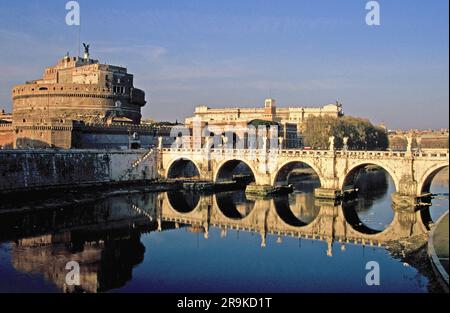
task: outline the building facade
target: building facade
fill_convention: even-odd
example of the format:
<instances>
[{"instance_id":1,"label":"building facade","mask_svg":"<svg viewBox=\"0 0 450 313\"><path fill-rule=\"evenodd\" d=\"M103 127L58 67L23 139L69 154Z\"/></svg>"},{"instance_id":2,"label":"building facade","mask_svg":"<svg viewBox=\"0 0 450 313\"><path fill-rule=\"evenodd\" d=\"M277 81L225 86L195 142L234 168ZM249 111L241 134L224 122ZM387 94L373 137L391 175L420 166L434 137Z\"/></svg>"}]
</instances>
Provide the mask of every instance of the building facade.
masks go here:
<instances>
[{"instance_id":1,"label":"building facade","mask_svg":"<svg viewBox=\"0 0 450 313\"><path fill-rule=\"evenodd\" d=\"M342 105L338 103L325 105L325 106L316 108L312 107L277 107L275 99L266 99L263 108L210 108L206 106L200 106L196 107L193 117L186 119L186 124L190 124L194 118L199 118L203 121L210 121L227 123L248 122L257 119L267 120L283 124L288 123L297 124L299 130L301 129L303 124L308 117L313 116L326 116L339 117L343 115Z\"/></svg>"},{"instance_id":2,"label":"building facade","mask_svg":"<svg viewBox=\"0 0 450 313\"><path fill-rule=\"evenodd\" d=\"M12 126L12 114L7 113L2 109L0 112L0 149L11 148L12 148L14 139L14 134Z\"/></svg>"},{"instance_id":3,"label":"building facade","mask_svg":"<svg viewBox=\"0 0 450 313\"><path fill-rule=\"evenodd\" d=\"M303 145L302 134L304 123L309 116L329 116L337 118L343 115L342 105L338 103L326 105L318 108L306 107L277 107L275 99L265 99L264 107L260 108L210 108L206 106L200 106L196 107L193 117L189 117L185 121L186 126L193 128L196 123L201 123L202 127L206 126L217 129L221 127L224 131L231 126L235 128L241 134L237 135L242 137L246 127L253 124L260 124L264 122L272 123L278 125L278 134L281 139L283 148L298 148Z\"/></svg>"},{"instance_id":4,"label":"building facade","mask_svg":"<svg viewBox=\"0 0 450 313\"><path fill-rule=\"evenodd\" d=\"M391 130L388 132L389 144L389 149L395 151L403 151L407 149L407 136L413 136L412 145L414 149L449 149L449 130L447 129L433 130L428 130Z\"/></svg>"}]
</instances>

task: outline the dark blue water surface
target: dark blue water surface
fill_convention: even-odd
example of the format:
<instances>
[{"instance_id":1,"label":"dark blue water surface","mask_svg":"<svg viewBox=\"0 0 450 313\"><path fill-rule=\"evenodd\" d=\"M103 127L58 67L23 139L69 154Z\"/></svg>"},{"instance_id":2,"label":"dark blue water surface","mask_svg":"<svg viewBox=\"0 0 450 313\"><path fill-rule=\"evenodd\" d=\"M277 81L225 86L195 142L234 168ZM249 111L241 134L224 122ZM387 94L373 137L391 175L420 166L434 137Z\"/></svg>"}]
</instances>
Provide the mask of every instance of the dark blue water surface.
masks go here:
<instances>
[{"instance_id":1,"label":"dark blue water surface","mask_svg":"<svg viewBox=\"0 0 450 313\"><path fill-rule=\"evenodd\" d=\"M202 195L178 192L137 194L108 198L91 205L39 211L30 213L24 212L0 213L0 292L62 292L66 291L109 292L428 292L429 279L412 266L392 257L384 247L395 219L390 197L394 185L388 176L366 189L362 188L358 198L346 204L322 203L314 199L312 191L316 184L303 181L296 184L297 192L281 199L252 199L239 191L222 193L217 195ZM408 229L425 230L430 218L435 220L448 209L448 183L447 172L435 178L431 188L437 196L432 200L433 205L411 215L401 216ZM80 263L81 286L67 286L65 278L68 271L65 267L70 260ZM366 263L375 260L380 266L380 286L366 285ZM403 222L392 233L393 240L402 229Z\"/></svg>"}]
</instances>

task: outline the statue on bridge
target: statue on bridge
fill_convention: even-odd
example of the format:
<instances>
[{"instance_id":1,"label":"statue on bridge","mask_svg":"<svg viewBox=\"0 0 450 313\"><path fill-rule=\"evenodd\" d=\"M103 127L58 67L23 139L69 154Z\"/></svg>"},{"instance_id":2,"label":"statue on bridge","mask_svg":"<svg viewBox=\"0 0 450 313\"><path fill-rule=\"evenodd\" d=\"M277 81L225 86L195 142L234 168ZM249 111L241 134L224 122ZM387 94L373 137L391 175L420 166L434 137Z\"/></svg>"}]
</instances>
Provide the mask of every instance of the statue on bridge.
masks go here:
<instances>
[{"instance_id":1,"label":"statue on bridge","mask_svg":"<svg viewBox=\"0 0 450 313\"><path fill-rule=\"evenodd\" d=\"M411 132L406 138L407 142L407 146L406 151L408 152L412 152L413 135Z\"/></svg>"},{"instance_id":2,"label":"statue on bridge","mask_svg":"<svg viewBox=\"0 0 450 313\"><path fill-rule=\"evenodd\" d=\"M343 150L346 151L348 150L348 143L349 137L345 136L347 137L343 137Z\"/></svg>"},{"instance_id":3,"label":"statue on bridge","mask_svg":"<svg viewBox=\"0 0 450 313\"><path fill-rule=\"evenodd\" d=\"M282 149L283 149L284 138L283 137L279 137L278 140L279 147L277 148Z\"/></svg>"},{"instance_id":4,"label":"statue on bridge","mask_svg":"<svg viewBox=\"0 0 450 313\"><path fill-rule=\"evenodd\" d=\"M416 136L417 151L420 152L421 152L422 142L422 137L418 136L417 138Z\"/></svg>"},{"instance_id":5,"label":"statue on bridge","mask_svg":"<svg viewBox=\"0 0 450 313\"><path fill-rule=\"evenodd\" d=\"M176 148L178 149L182 147L182 139L181 137L177 137L175 141Z\"/></svg>"},{"instance_id":6,"label":"statue on bridge","mask_svg":"<svg viewBox=\"0 0 450 313\"><path fill-rule=\"evenodd\" d=\"M334 136L330 136L329 139L329 151L335 151L335 138Z\"/></svg>"},{"instance_id":7,"label":"statue on bridge","mask_svg":"<svg viewBox=\"0 0 450 313\"><path fill-rule=\"evenodd\" d=\"M227 136L223 135L222 136L222 148L227 148L228 138Z\"/></svg>"},{"instance_id":8,"label":"statue on bridge","mask_svg":"<svg viewBox=\"0 0 450 313\"><path fill-rule=\"evenodd\" d=\"M209 136L207 136L205 140L207 141L205 141L205 145L204 147L206 152L210 153L212 148L213 148L214 144L213 137Z\"/></svg>"}]
</instances>

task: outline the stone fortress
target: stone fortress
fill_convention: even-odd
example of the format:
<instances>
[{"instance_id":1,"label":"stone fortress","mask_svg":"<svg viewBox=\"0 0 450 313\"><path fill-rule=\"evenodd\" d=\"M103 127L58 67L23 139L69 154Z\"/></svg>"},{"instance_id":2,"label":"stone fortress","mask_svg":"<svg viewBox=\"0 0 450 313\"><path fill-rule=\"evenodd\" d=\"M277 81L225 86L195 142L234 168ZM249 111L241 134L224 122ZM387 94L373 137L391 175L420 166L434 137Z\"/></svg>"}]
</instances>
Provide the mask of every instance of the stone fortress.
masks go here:
<instances>
[{"instance_id":1,"label":"stone fortress","mask_svg":"<svg viewBox=\"0 0 450 313\"><path fill-rule=\"evenodd\" d=\"M126 68L111 65L103 64L89 58L89 53L85 52L84 58L65 56L54 66L46 68L42 79L31 81L24 85L15 86L12 91L13 105L13 117L18 125L28 125L30 122L37 126L41 126L62 123L66 120L74 120L92 123L112 123L117 117L123 121L139 125L141 118L140 108L146 104L144 91L133 87L133 75L128 73Z\"/></svg>"},{"instance_id":2,"label":"stone fortress","mask_svg":"<svg viewBox=\"0 0 450 313\"><path fill-rule=\"evenodd\" d=\"M105 124L110 125L116 122L131 124L139 124L141 119L141 107L146 104L144 91L133 87L133 75L127 73L127 68L104 64L90 58L89 53L89 46L85 44L85 52L83 58L66 56L60 60L56 65L46 68L42 79L36 80L14 87L12 91L13 107L13 120L15 136L14 148L51 146L65 148L80 147L83 138L79 138L84 132L86 124Z\"/></svg>"},{"instance_id":3,"label":"stone fortress","mask_svg":"<svg viewBox=\"0 0 450 313\"><path fill-rule=\"evenodd\" d=\"M150 145L153 138L160 130L150 126L141 124L141 109L146 103L145 92L134 87L132 74L128 73L126 68L107 64L102 64L98 61L90 58L89 45L85 45L85 52L83 57L72 57L67 54L54 65L46 68L41 79L30 81L23 85L15 86L12 90L13 116L3 113L0 117L0 146L18 148L105 148L130 147L130 141L145 142Z\"/></svg>"}]
</instances>

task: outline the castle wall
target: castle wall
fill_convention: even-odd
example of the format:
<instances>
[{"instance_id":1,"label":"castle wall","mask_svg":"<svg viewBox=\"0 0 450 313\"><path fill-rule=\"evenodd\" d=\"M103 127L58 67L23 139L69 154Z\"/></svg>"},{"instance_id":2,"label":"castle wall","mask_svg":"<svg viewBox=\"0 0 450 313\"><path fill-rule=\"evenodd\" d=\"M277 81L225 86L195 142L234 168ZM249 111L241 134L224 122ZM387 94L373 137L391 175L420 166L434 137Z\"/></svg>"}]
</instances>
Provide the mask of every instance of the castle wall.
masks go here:
<instances>
[{"instance_id":1,"label":"castle wall","mask_svg":"<svg viewBox=\"0 0 450 313\"><path fill-rule=\"evenodd\" d=\"M60 84L40 85L33 84L16 86L13 90L13 118L15 123L18 124L34 121L35 123L44 122L51 118L60 119L69 119L90 122L100 122L110 117L117 116L124 116L132 120L133 123L139 124L141 117L141 106L133 103L130 94L119 94L115 93L109 88L101 88L94 85Z\"/></svg>"},{"instance_id":2,"label":"castle wall","mask_svg":"<svg viewBox=\"0 0 450 313\"><path fill-rule=\"evenodd\" d=\"M168 128L158 129L151 126L141 125L84 125L76 129L73 140L73 148L84 149L129 149L130 137L133 133L138 133L138 140L141 148L147 148L156 147L158 144L158 137L163 136L163 146L170 146L174 140L174 139L170 137L170 132Z\"/></svg>"},{"instance_id":3,"label":"castle wall","mask_svg":"<svg viewBox=\"0 0 450 313\"><path fill-rule=\"evenodd\" d=\"M17 149L46 149L50 148L67 149L129 149L130 135L137 133L139 138L138 139L141 148L150 148L158 145L158 137L163 137L163 146L168 147L173 143L174 139L170 137L170 128L166 127L161 128L148 125L106 124L88 124L73 122L72 120L64 121L51 119L49 122L47 118L47 122L34 124L33 122L20 123L19 125L7 124L0 124L0 149L14 148Z\"/></svg>"},{"instance_id":4,"label":"castle wall","mask_svg":"<svg viewBox=\"0 0 450 313\"><path fill-rule=\"evenodd\" d=\"M52 148L71 149L73 144L72 135L73 126L71 121L63 123L53 121L44 125L34 125L31 123L25 123L19 126L15 126L15 135L13 147L18 149L35 148Z\"/></svg>"},{"instance_id":5,"label":"castle wall","mask_svg":"<svg viewBox=\"0 0 450 313\"><path fill-rule=\"evenodd\" d=\"M13 147L14 141L14 135L13 128L11 123L0 123L0 149L11 148Z\"/></svg>"}]
</instances>

